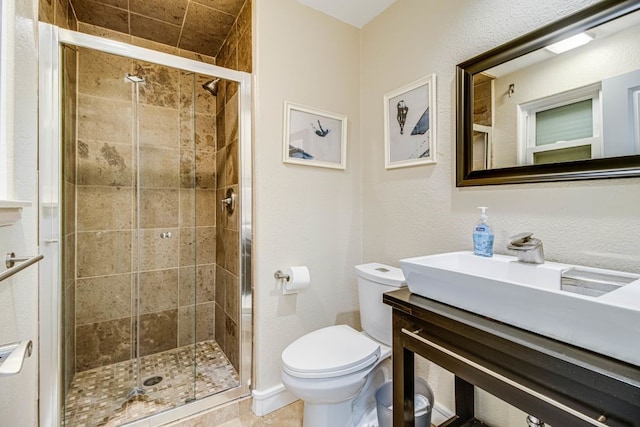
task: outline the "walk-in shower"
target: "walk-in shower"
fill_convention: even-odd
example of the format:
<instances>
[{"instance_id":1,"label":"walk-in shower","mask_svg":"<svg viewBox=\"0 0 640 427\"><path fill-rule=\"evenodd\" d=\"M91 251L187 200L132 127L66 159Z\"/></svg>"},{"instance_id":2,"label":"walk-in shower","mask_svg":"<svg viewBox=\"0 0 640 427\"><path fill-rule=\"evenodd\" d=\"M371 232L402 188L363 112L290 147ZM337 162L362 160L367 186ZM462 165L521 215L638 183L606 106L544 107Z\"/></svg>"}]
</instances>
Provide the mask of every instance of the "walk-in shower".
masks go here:
<instances>
[{"instance_id":1,"label":"walk-in shower","mask_svg":"<svg viewBox=\"0 0 640 427\"><path fill-rule=\"evenodd\" d=\"M41 106L41 243L48 263L43 266L41 284L41 395L54 397L42 400L41 419L46 425L105 426L144 423L155 426L249 394L251 357L250 250L250 88L247 74L41 24ZM219 209L230 192L238 195L237 210Z\"/></svg>"}]
</instances>

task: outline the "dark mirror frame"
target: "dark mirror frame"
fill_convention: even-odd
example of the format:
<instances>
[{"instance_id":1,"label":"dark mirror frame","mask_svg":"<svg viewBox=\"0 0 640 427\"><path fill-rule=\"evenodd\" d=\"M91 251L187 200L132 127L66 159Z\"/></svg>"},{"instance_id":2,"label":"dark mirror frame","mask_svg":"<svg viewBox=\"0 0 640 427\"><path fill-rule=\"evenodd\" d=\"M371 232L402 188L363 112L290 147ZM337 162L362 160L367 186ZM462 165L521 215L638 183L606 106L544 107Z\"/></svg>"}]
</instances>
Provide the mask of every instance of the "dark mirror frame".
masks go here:
<instances>
[{"instance_id":1,"label":"dark mirror frame","mask_svg":"<svg viewBox=\"0 0 640 427\"><path fill-rule=\"evenodd\" d=\"M472 170L473 102L473 75L599 25L640 9L640 0L605 0L486 52L457 65L457 81L456 106L457 114L456 133L456 154L457 158L456 179L456 187L541 182L609 178L634 177L640 176L640 155L625 156L558 163L522 166L484 170Z\"/></svg>"}]
</instances>

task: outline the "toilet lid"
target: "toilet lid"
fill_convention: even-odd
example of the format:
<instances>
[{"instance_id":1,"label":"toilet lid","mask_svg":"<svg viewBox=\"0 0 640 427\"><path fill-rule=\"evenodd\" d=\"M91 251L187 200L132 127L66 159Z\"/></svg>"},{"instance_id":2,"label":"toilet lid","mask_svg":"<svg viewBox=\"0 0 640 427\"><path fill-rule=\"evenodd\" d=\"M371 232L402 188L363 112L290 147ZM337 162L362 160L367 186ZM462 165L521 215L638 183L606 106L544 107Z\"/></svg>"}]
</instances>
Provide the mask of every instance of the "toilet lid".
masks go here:
<instances>
[{"instance_id":1,"label":"toilet lid","mask_svg":"<svg viewBox=\"0 0 640 427\"><path fill-rule=\"evenodd\" d=\"M327 378L345 375L365 368L376 362L380 356L380 344L346 325L337 325L317 330L299 338L288 346L282 353L282 360L283 370L293 376L300 378Z\"/></svg>"}]
</instances>

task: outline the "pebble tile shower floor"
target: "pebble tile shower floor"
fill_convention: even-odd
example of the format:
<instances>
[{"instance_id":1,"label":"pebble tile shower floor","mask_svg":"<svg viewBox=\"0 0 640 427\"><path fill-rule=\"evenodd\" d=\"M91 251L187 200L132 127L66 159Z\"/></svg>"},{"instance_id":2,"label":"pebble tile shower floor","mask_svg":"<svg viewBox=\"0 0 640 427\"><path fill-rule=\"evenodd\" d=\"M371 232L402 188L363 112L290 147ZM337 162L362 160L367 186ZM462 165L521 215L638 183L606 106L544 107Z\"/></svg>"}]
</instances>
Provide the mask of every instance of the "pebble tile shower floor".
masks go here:
<instances>
[{"instance_id":1,"label":"pebble tile shower floor","mask_svg":"<svg viewBox=\"0 0 640 427\"><path fill-rule=\"evenodd\" d=\"M135 361L127 361L77 373L68 392L65 407L65 425L71 427L109 427L118 426L182 405L188 400L201 398L239 386L239 376L216 342L211 340L195 343L195 362L196 372L194 381L194 345L185 346L172 350L147 356L141 357L141 373L142 381L155 376L162 376L162 381L149 387L143 386L146 394L127 400L127 396L135 384Z\"/></svg>"}]
</instances>

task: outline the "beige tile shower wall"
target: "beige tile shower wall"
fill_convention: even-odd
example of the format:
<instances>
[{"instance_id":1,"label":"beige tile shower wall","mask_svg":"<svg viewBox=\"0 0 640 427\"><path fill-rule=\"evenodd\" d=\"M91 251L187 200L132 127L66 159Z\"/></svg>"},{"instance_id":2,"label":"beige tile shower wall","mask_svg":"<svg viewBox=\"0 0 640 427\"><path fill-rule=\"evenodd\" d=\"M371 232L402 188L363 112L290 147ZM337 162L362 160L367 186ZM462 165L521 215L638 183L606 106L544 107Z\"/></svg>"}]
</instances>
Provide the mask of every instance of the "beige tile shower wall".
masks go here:
<instances>
[{"instance_id":1,"label":"beige tile shower wall","mask_svg":"<svg viewBox=\"0 0 640 427\"><path fill-rule=\"evenodd\" d=\"M252 73L252 29L251 25L252 19L252 0L247 0L240 11L239 15L221 49L217 59L218 65L240 71Z\"/></svg>"},{"instance_id":2,"label":"beige tile shower wall","mask_svg":"<svg viewBox=\"0 0 640 427\"><path fill-rule=\"evenodd\" d=\"M76 359L72 356L77 347L77 367L66 372L73 372L129 358L131 354L131 299L134 294L133 284L134 258L125 256L136 250L132 181L136 166L132 160L131 131L131 87L121 79L125 72L140 73L155 71L156 78L141 90L141 117L154 123L143 130L140 167L141 173L142 224L141 241L145 255L141 257L142 273L142 322L152 330L157 327L169 332L158 337L150 332L142 335L142 353L168 348L175 341L180 345L212 338L215 332L214 320L216 316L214 301L216 288L232 288L218 299L220 326L237 359L238 268L216 271L216 244L226 239L234 242L221 258L224 265L237 264L237 237L230 237L237 225L220 234L216 233L216 216L218 180L237 184L237 166L224 167L224 175L216 172L218 144L216 122L224 127L225 120L238 121L233 117L216 116L216 107L210 95L199 88L209 79L199 75L193 83L184 75L168 69L149 70L145 64L132 65L130 60L92 52L92 60L85 60L79 68L79 103L86 108L78 122L77 161L77 187L68 187L66 202L74 207L77 192L79 234L70 240L67 256L75 258L75 244L78 248L77 282L68 289L66 306L71 330L66 332L69 364ZM62 27L212 64L217 63L215 58L79 22L68 0L40 0L40 20ZM247 0L223 48L225 67L251 72L251 2ZM237 164L237 142L217 160ZM190 122L190 96L196 92L196 125ZM171 242L159 243L157 230L172 231ZM178 133L179 148L165 144ZM229 91L229 98L236 92L235 83ZM229 126L237 138L237 127ZM216 277L223 285L214 287ZM176 110L179 124L174 127ZM223 132L221 138L234 137Z\"/></svg>"},{"instance_id":3,"label":"beige tile shower wall","mask_svg":"<svg viewBox=\"0 0 640 427\"><path fill-rule=\"evenodd\" d=\"M181 237L179 311L179 345L183 345L196 341L201 341L214 338L214 313L216 230L215 206L216 173L216 155L214 142L216 137L215 108L215 99L201 87L211 78L199 75L193 80L184 75L181 80L180 123L180 204L179 220ZM195 122L191 119L195 114Z\"/></svg>"},{"instance_id":4,"label":"beige tile shower wall","mask_svg":"<svg viewBox=\"0 0 640 427\"><path fill-rule=\"evenodd\" d=\"M75 12L69 0L39 0L39 15L38 19L40 21L55 25L62 28L76 30L78 24Z\"/></svg>"},{"instance_id":5,"label":"beige tile shower wall","mask_svg":"<svg viewBox=\"0 0 640 427\"><path fill-rule=\"evenodd\" d=\"M216 263L215 338L235 368L239 370L239 301L240 297L239 258L239 218L237 209L231 214L217 208ZM226 197L226 192L230 189L239 194L238 184L239 180L238 99L237 83L221 81L218 89L216 120L217 137L216 141L217 157L217 192L216 205L220 206L221 200ZM225 67L250 73L252 69L251 47L252 41L251 22L252 4L249 0L244 5L217 59L218 63Z\"/></svg>"},{"instance_id":6,"label":"beige tile shower wall","mask_svg":"<svg viewBox=\"0 0 640 427\"><path fill-rule=\"evenodd\" d=\"M132 123L132 87L124 82L124 74L133 72L131 61L87 49L78 49L79 62L78 67L77 177L76 198L77 214L75 315L76 329L76 370L80 371L131 358L132 249L134 244L132 232L135 219L133 211L134 190L132 186L135 166L131 143Z\"/></svg>"},{"instance_id":7,"label":"beige tile shower wall","mask_svg":"<svg viewBox=\"0 0 640 427\"><path fill-rule=\"evenodd\" d=\"M480 79L476 78L474 81L474 119L473 123L486 126L492 126L492 78L486 77Z\"/></svg>"},{"instance_id":8,"label":"beige tile shower wall","mask_svg":"<svg viewBox=\"0 0 640 427\"><path fill-rule=\"evenodd\" d=\"M81 22L77 22L77 31L88 34L130 44L137 46L194 60L210 64L216 64L216 58L198 53L178 48L168 45L134 36L128 34Z\"/></svg>"},{"instance_id":9,"label":"beige tile shower wall","mask_svg":"<svg viewBox=\"0 0 640 427\"><path fill-rule=\"evenodd\" d=\"M216 156L215 99L199 88L206 79L170 68L117 57L81 48L79 54L77 172L76 200L77 212L75 315L76 329L76 370L80 371L128 359L133 356L136 297L137 293L136 272L140 270L140 343L142 356L163 351L198 340L212 339L214 334L215 226ZM126 72L145 78L146 82L139 87L140 159L130 137L134 132L134 85L123 80ZM138 195L135 186L139 168L140 190ZM136 207L139 195L140 201L139 217ZM163 239L163 232L172 235Z\"/></svg>"}]
</instances>

